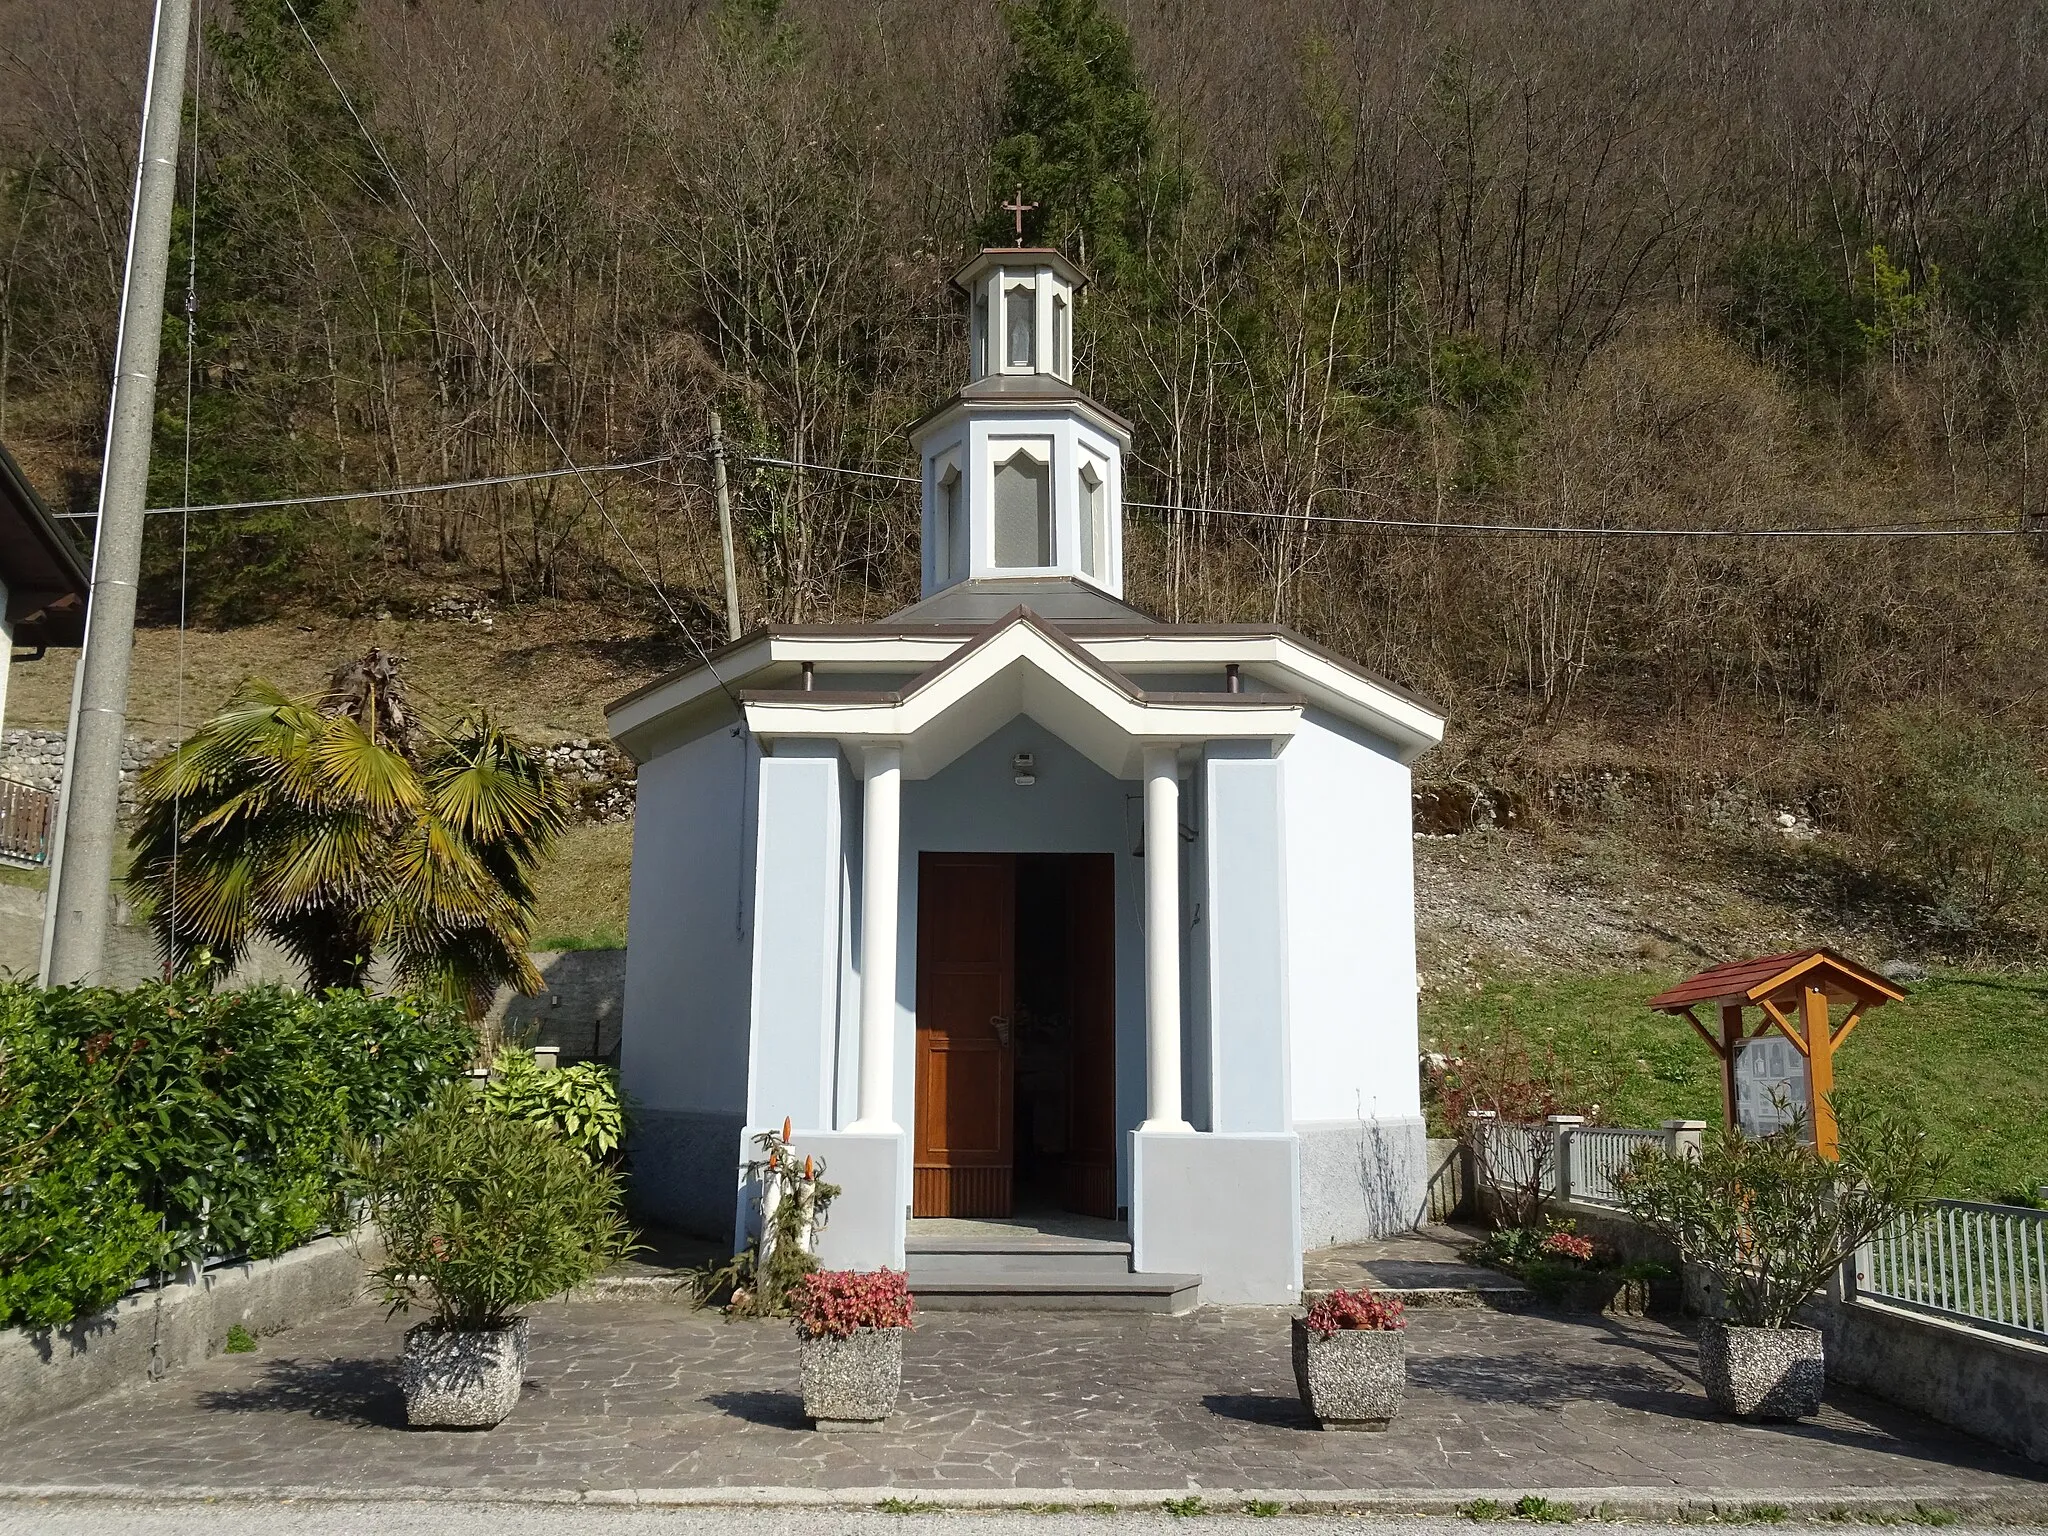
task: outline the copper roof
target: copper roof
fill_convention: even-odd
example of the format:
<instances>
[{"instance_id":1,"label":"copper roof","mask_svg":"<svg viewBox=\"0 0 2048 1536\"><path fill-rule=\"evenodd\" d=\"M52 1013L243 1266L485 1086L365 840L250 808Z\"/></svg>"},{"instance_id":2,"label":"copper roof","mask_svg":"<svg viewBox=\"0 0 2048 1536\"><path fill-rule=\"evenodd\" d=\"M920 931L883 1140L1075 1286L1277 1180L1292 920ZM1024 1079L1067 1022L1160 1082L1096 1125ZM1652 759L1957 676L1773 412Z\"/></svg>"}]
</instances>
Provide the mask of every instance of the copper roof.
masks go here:
<instances>
[{"instance_id":1,"label":"copper roof","mask_svg":"<svg viewBox=\"0 0 2048 1536\"><path fill-rule=\"evenodd\" d=\"M1871 1002L1897 1000L1905 994L1884 978L1828 949L1808 949L1770 956L1726 963L1709 968L1649 1000L1648 1006L1657 1011L1678 1012L1695 1003L1725 1000L1753 1002L1768 997L1785 985L1819 970L1824 989L1853 995Z\"/></svg>"}]
</instances>

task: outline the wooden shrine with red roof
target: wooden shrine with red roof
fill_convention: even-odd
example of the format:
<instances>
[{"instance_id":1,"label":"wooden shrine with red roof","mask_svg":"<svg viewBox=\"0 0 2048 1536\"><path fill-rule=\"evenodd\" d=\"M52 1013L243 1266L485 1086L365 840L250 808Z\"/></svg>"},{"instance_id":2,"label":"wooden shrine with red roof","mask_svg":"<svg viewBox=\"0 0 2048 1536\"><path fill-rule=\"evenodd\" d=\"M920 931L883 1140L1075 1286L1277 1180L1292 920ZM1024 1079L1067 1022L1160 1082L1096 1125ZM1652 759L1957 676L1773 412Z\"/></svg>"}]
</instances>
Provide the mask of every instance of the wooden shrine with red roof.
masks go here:
<instances>
[{"instance_id":1,"label":"wooden shrine with red roof","mask_svg":"<svg viewBox=\"0 0 2048 1536\"><path fill-rule=\"evenodd\" d=\"M1777 1030L1795 1048L1804 1064L1812 1141L1821 1156L1836 1156L1837 1126L1830 1098L1834 1090L1834 1054L1869 1009L1903 999L1904 991L1884 977L1824 948L1805 950L1712 966L1649 1001L1650 1008L1685 1018L1715 1052L1722 1065L1724 1113L1731 1130L1738 1125L1737 1064L1744 1046ZM1711 1029L1694 1010L1711 1004L1719 1017ZM1753 1008L1758 1015L1752 1029L1745 1015ZM1833 1019L1836 1006L1845 1010L1838 1025Z\"/></svg>"}]
</instances>

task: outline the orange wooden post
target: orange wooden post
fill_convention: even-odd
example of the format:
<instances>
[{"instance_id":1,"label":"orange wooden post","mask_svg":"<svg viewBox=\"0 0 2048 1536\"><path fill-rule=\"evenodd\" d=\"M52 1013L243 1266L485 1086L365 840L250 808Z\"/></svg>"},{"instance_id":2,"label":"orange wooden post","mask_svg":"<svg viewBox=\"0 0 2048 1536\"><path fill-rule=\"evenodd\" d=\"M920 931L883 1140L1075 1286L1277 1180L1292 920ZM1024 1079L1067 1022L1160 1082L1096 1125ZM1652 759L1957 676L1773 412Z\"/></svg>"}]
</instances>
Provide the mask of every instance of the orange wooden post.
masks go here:
<instances>
[{"instance_id":1,"label":"orange wooden post","mask_svg":"<svg viewBox=\"0 0 2048 1536\"><path fill-rule=\"evenodd\" d=\"M1732 1134L1738 1127L1735 1069L1739 1044L1744 1036L1743 1009L1740 1003L1722 1003L1719 1008L1722 1038L1720 1047L1725 1126Z\"/></svg>"},{"instance_id":2,"label":"orange wooden post","mask_svg":"<svg viewBox=\"0 0 2048 1536\"><path fill-rule=\"evenodd\" d=\"M1806 1062L1809 1081L1809 1099L1815 1151L1819 1156L1832 1160L1838 1157L1838 1135L1836 1117L1830 1100L1834 1089L1832 1058L1833 1046L1827 993L1820 988L1808 985L1802 991L1802 1023L1808 1048Z\"/></svg>"}]
</instances>

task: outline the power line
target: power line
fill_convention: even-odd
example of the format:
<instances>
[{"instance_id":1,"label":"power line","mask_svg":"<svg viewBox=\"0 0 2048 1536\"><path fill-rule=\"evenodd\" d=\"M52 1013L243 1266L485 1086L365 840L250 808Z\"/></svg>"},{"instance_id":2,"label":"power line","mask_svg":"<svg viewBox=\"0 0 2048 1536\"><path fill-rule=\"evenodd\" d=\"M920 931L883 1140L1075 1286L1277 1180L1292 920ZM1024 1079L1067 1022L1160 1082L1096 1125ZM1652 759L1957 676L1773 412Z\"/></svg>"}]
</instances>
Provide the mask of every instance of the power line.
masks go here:
<instances>
[{"instance_id":1,"label":"power line","mask_svg":"<svg viewBox=\"0 0 2048 1536\"><path fill-rule=\"evenodd\" d=\"M446 256L382 146L325 57L292 0L285 0L286 8L310 50L432 252L493 349L502 357L535 420L539 422L572 474L577 477L605 523L677 626L685 635L743 723L746 717L736 695L711 661L710 656L612 516L540 406L514 359L510 357L452 262Z\"/></svg>"},{"instance_id":2,"label":"power line","mask_svg":"<svg viewBox=\"0 0 2048 1536\"><path fill-rule=\"evenodd\" d=\"M2016 536L2026 531L2017 527L1977 528L1944 528L1913 524L1848 527L1786 527L1761 529L1574 525L1537 525L1506 523L1447 522L1302 512L1281 512L1239 508L1175 506L1171 504L1126 500L1122 505L1129 510L1369 527L1409 533L1445 533L1577 537L1823 538ZM762 456L747 456L741 461L786 468L920 485L919 477Z\"/></svg>"},{"instance_id":3,"label":"power line","mask_svg":"<svg viewBox=\"0 0 2048 1536\"><path fill-rule=\"evenodd\" d=\"M1500 523L1427 520L1173 504L1126 499L1125 509L1158 513L1366 527L1411 534L1477 534L1503 536L1766 539L1819 538L1974 537L2019 537L2032 530L2013 526L1964 528L1927 526L1927 522L1836 527L1709 528ZM274 509L447 492L507 484L637 470L677 462L689 455L667 454L613 462L477 478L266 499L147 509L151 515L191 514ZM915 486L923 484L920 477L762 455L733 455L737 462ZM59 517L91 519L95 512L65 512ZM600 502L599 511L616 533L616 527ZM1956 520L1981 514L1954 514Z\"/></svg>"},{"instance_id":4,"label":"power line","mask_svg":"<svg viewBox=\"0 0 2048 1536\"><path fill-rule=\"evenodd\" d=\"M2016 536L2024 531L2016 527L1976 528L1938 528L1921 525L1883 525L1848 527L1715 528L1622 526L1444 522L1331 514L1280 512L1233 508L1172 506L1168 504L1126 501L1126 508L1160 512L1366 527L1416 534L1452 533L1520 536L1672 538L1832 538Z\"/></svg>"},{"instance_id":5,"label":"power line","mask_svg":"<svg viewBox=\"0 0 2048 1536\"><path fill-rule=\"evenodd\" d=\"M149 515L194 514L267 509L390 498L592 474L622 472L673 462L682 455L669 454L631 460L461 480L312 494L271 499L150 508ZM95 513L58 513L62 517L90 519Z\"/></svg>"},{"instance_id":6,"label":"power line","mask_svg":"<svg viewBox=\"0 0 2048 1536\"><path fill-rule=\"evenodd\" d=\"M921 477L858 469L842 466L828 466L761 455L736 456L742 462L783 468L812 470L849 476L915 485L922 485Z\"/></svg>"}]
</instances>

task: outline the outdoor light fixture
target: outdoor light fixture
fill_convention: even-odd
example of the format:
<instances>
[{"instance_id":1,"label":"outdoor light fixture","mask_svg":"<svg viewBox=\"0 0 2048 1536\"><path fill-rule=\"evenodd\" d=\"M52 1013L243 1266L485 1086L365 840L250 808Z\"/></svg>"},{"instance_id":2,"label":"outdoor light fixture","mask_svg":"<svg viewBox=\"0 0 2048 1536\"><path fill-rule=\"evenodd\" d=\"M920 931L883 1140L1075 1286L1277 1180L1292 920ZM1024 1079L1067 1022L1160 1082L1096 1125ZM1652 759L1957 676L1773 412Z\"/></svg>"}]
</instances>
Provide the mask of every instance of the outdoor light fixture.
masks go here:
<instances>
[{"instance_id":1,"label":"outdoor light fixture","mask_svg":"<svg viewBox=\"0 0 2048 1536\"><path fill-rule=\"evenodd\" d=\"M1014 756L1012 764L1015 784L1022 786L1029 786L1035 784L1035 761L1032 753L1020 752Z\"/></svg>"}]
</instances>

